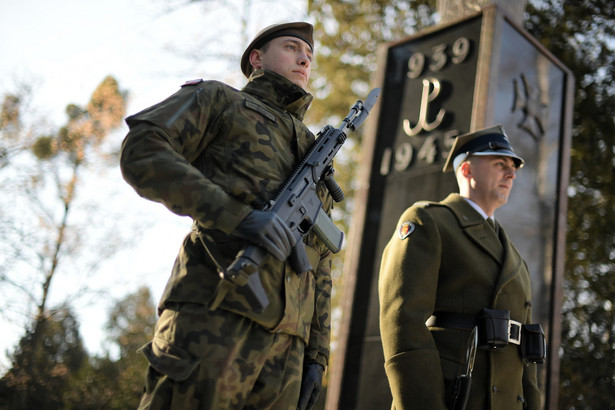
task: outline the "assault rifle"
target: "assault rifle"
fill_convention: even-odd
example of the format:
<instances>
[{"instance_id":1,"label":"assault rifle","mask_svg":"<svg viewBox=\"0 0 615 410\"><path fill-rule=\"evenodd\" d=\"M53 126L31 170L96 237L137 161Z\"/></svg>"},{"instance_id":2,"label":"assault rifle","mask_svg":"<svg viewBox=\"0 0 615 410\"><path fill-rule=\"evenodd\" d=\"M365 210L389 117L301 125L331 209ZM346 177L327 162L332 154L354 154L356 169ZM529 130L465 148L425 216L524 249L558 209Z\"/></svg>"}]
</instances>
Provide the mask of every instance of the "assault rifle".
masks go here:
<instances>
[{"instance_id":1,"label":"assault rifle","mask_svg":"<svg viewBox=\"0 0 615 410\"><path fill-rule=\"evenodd\" d=\"M342 121L338 128L327 125L320 130L315 141L304 158L295 169L276 196L264 206L263 210L277 213L288 226L297 240L289 258L290 263L298 274L304 273L312 269L305 248L302 238L312 230L334 254L341 249L344 236L322 208L322 203L316 192L317 183L323 180L334 201L339 202L343 200L345 194L333 178L334 171L332 165L333 158L347 139L346 130L354 131L363 123L377 99L380 89L371 90L364 104L360 99L353 105L349 113ZM258 273L259 267L267 254L263 248L255 245L249 245L238 253L236 258L223 273L224 278L238 285L237 291L243 294L254 310L259 312L266 308L269 302Z\"/></svg>"}]
</instances>

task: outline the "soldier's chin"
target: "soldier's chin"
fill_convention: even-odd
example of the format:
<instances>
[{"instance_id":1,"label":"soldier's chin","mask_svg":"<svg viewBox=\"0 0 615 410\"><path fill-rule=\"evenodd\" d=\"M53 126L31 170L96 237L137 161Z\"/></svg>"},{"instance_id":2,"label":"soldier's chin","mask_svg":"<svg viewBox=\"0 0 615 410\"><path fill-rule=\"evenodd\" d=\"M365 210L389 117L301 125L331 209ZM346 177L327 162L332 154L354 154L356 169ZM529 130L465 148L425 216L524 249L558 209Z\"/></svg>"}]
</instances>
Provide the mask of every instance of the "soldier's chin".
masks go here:
<instances>
[{"instance_id":1,"label":"soldier's chin","mask_svg":"<svg viewBox=\"0 0 615 410\"><path fill-rule=\"evenodd\" d=\"M291 78L291 82L295 83L294 84L299 86L305 89L307 86L307 79L303 76L299 74L296 74L292 80Z\"/></svg>"}]
</instances>

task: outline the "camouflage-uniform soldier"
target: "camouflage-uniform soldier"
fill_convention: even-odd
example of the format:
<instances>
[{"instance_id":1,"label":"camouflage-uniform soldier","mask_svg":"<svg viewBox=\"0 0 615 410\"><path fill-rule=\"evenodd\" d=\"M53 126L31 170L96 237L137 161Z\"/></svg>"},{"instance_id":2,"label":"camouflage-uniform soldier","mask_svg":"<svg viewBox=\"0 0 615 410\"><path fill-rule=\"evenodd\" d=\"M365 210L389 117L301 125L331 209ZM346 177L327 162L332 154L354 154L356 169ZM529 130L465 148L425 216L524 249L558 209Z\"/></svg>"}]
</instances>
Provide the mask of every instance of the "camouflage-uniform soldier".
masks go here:
<instances>
[{"instance_id":1,"label":"camouflage-uniform soldier","mask_svg":"<svg viewBox=\"0 0 615 410\"><path fill-rule=\"evenodd\" d=\"M145 386L140 408L213 409L227 408L282 409L305 408L316 400L328 360L330 333L330 252L318 238L310 234L306 238L306 249L313 271L298 275L286 261L295 241L285 223L270 213L259 210L278 190L315 139L301 120L313 98L304 90L309 79L313 45L311 24L298 22L270 26L259 33L243 54L240 67L249 80L241 92L217 81L190 81L169 98L128 118L129 132L122 146L121 167L124 177L141 196L163 204L176 214L190 216L194 221L192 232L185 238L159 305L159 319L153 340L142 349L149 362ZM255 312L243 296L219 277L216 264L228 266L249 241L264 247L270 253L260 267L260 276L270 303L263 312ZM325 210L330 211L332 202L324 187L319 187Z\"/></svg>"}]
</instances>

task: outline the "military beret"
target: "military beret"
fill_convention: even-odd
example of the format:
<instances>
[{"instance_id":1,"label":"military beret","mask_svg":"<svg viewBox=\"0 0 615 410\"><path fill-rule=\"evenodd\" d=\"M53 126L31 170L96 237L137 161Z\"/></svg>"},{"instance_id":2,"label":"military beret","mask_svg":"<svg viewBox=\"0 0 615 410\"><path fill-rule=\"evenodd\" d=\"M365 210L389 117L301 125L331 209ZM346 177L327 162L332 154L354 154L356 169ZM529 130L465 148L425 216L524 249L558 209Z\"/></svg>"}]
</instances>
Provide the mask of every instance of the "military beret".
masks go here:
<instances>
[{"instance_id":1,"label":"military beret","mask_svg":"<svg viewBox=\"0 0 615 410\"><path fill-rule=\"evenodd\" d=\"M313 41L313 27L310 23L304 22L292 22L290 23L275 24L265 28L259 32L245 50L241 58L241 69L244 75L249 78L252 71L252 68L249 59L250 54L252 50L260 48L272 39L283 36L291 36L296 37L306 42L310 47L313 53L314 42Z\"/></svg>"},{"instance_id":2,"label":"military beret","mask_svg":"<svg viewBox=\"0 0 615 410\"><path fill-rule=\"evenodd\" d=\"M470 156L482 156L493 155L504 156L512 158L517 168L521 168L525 163L523 159L515 153L503 128L501 125L495 126L475 131L458 136L454 142L442 172L456 170L458 166Z\"/></svg>"}]
</instances>

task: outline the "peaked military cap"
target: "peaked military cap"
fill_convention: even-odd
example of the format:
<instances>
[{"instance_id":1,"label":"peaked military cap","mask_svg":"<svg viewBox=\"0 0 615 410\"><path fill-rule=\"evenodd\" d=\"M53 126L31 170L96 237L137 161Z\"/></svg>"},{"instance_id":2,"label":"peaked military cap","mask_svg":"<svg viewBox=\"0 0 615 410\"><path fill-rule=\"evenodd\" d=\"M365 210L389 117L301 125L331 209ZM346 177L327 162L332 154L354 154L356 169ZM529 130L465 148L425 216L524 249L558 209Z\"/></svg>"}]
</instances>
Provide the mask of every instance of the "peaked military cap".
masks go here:
<instances>
[{"instance_id":1,"label":"peaked military cap","mask_svg":"<svg viewBox=\"0 0 615 410\"><path fill-rule=\"evenodd\" d=\"M292 23L275 24L267 27L260 31L247 47L242 56L240 66L244 75L249 78L252 71L252 67L249 60L249 57L252 50L260 48L269 41L275 38L283 36L289 36L296 37L306 42L312 51L314 46L313 37L313 27L310 23L304 22L290 22Z\"/></svg>"},{"instance_id":2,"label":"peaked military cap","mask_svg":"<svg viewBox=\"0 0 615 410\"><path fill-rule=\"evenodd\" d=\"M443 169L443 172L454 170L466 159L471 156L484 156L493 155L504 156L512 158L517 168L521 168L525 163L523 159L515 153L503 128L501 125L495 126L475 131L458 136L455 140Z\"/></svg>"}]
</instances>

